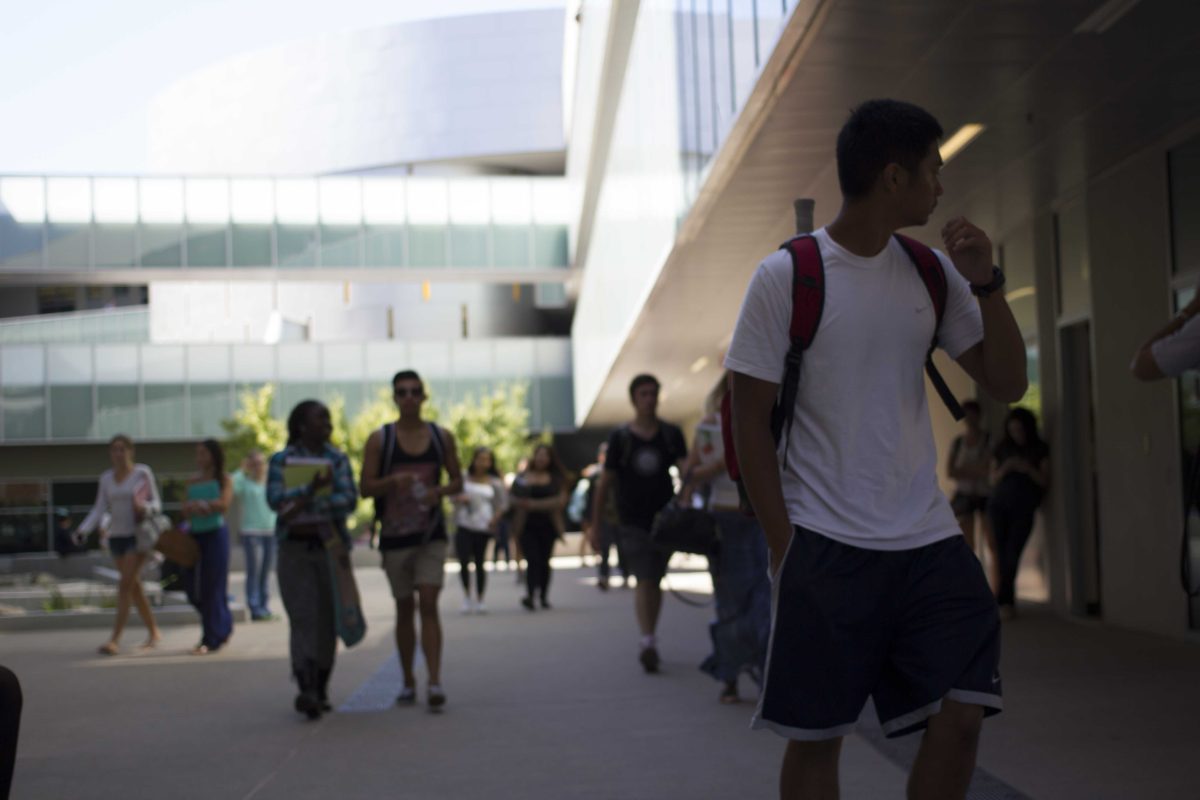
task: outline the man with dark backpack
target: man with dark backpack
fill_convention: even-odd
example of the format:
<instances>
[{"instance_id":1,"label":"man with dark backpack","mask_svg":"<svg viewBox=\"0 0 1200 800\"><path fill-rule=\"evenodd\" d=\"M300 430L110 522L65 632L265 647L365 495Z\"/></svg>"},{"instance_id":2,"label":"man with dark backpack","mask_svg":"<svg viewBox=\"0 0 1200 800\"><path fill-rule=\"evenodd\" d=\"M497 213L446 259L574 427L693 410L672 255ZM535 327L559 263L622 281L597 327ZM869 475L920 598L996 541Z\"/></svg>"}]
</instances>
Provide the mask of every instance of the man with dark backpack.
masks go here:
<instances>
[{"instance_id":1,"label":"man with dark backpack","mask_svg":"<svg viewBox=\"0 0 1200 800\"><path fill-rule=\"evenodd\" d=\"M775 600L765 684L754 723L789 738L780 780L783 798L836 798L841 737L852 731L868 696L873 698L884 732L890 736L926 731L908 783L911 798L963 798L971 777L982 718L1001 709L998 613L987 582L937 484L935 451L922 374L933 343L945 350L984 390L1001 402L1016 401L1026 389L1024 343L1000 290L1004 276L992 265L992 245L983 231L959 217L941 231L949 258L895 234L897 229L926 224L940 196L940 125L927 111L906 103L876 99L856 108L837 138L837 167L844 201L836 220L810 237L800 237L761 263L748 289L726 361L733 375L732 420L740 476L770 546ZM938 375L939 394L954 405Z\"/></svg>"},{"instance_id":2,"label":"man with dark backpack","mask_svg":"<svg viewBox=\"0 0 1200 800\"><path fill-rule=\"evenodd\" d=\"M440 683L442 634L437 601L444 582L444 570L448 540L441 500L461 493L463 481L453 436L446 430L422 419L421 408L426 396L419 374L407 369L396 374L392 382L400 419L372 433L365 445L360 485L363 496L374 498L381 526L379 542L383 565L396 603L397 618L395 635L405 684L396 702L407 705L416 701L416 683L413 668L416 646L415 613L421 618L421 644L428 674L427 701L431 708L440 708L447 700ZM449 480L442 484L443 471Z\"/></svg>"},{"instance_id":3,"label":"man with dark backpack","mask_svg":"<svg viewBox=\"0 0 1200 800\"><path fill-rule=\"evenodd\" d=\"M654 375L642 374L632 380L629 389L630 400L635 410L635 419L612 432L608 440L604 468L600 474L592 505L592 516L588 531L592 547L599 553L602 549L603 513L611 491L616 490L616 504L619 521L618 546L631 573L636 577L635 610L640 632L639 661L646 673L657 673L660 661L657 648L656 629L662 602L661 580L665 576L671 553L656 548L650 534L655 517L674 497L674 485L670 472L673 465L682 471L687 455L687 447L681 429L656 417L660 385Z\"/></svg>"}]
</instances>

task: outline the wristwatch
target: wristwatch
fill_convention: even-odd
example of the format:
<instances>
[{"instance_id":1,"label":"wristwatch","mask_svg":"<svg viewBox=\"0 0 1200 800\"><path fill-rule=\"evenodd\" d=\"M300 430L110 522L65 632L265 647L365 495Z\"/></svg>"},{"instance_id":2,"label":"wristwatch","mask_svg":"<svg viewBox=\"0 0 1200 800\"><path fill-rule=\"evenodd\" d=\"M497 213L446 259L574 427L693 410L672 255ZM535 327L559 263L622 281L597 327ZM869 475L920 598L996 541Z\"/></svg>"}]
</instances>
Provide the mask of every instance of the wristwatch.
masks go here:
<instances>
[{"instance_id":1,"label":"wristwatch","mask_svg":"<svg viewBox=\"0 0 1200 800\"><path fill-rule=\"evenodd\" d=\"M982 285L970 284L971 292L976 296L982 298L986 298L1004 286L1006 281L1004 273L997 266L993 266L992 271L992 279L986 284Z\"/></svg>"}]
</instances>

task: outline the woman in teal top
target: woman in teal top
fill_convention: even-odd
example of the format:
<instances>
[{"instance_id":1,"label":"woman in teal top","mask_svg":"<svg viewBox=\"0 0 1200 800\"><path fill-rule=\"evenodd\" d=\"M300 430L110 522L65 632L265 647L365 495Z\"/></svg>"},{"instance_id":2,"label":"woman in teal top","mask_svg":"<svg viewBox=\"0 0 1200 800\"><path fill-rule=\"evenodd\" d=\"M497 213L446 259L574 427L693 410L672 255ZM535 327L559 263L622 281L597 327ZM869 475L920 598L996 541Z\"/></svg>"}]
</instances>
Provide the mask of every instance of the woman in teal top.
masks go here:
<instances>
[{"instance_id":1,"label":"woman in teal top","mask_svg":"<svg viewBox=\"0 0 1200 800\"><path fill-rule=\"evenodd\" d=\"M244 549L246 598L252 621L273 619L269 608L269 581L276 553L275 527L277 518L266 501L266 463L262 452L256 449L246 455L242 463L242 469L232 474L233 490L236 501L236 527Z\"/></svg>"},{"instance_id":2,"label":"woman in teal top","mask_svg":"<svg viewBox=\"0 0 1200 800\"><path fill-rule=\"evenodd\" d=\"M201 641L191 652L195 655L205 655L216 651L226 643L232 633L232 617L228 606L227 587L230 545L224 514L229 509L233 496L232 482L224 470L224 454L218 442L208 438L196 446L197 473L188 480L187 499L183 505L183 512L188 521L190 533L199 546L200 556L193 579L187 582L189 599L201 614L203 634Z\"/></svg>"}]
</instances>

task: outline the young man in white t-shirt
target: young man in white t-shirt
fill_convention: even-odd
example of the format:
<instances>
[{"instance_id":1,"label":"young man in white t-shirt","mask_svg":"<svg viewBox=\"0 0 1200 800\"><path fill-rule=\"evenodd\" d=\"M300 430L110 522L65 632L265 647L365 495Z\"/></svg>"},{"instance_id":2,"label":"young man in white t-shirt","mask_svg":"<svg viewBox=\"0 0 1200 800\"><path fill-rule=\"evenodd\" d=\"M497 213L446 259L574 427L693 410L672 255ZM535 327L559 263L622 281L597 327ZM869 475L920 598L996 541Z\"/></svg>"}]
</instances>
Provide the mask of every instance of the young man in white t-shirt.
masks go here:
<instances>
[{"instance_id":1,"label":"young man in white t-shirt","mask_svg":"<svg viewBox=\"0 0 1200 800\"><path fill-rule=\"evenodd\" d=\"M982 718L1001 708L998 613L983 572L965 543L936 477L936 457L922 371L936 323L932 300L916 266L893 235L898 229L926 224L943 190L939 182L941 126L927 111L906 103L876 99L856 108L837 139L838 172L844 200L836 221L814 233L824 265L825 295L820 325L803 359L791 425L777 451L769 421L784 369L792 310L792 265L788 251L778 251L762 261L748 289L725 364L734 374L733 427L743 479L770 547L775 600L765 685L754 723L789 738L781 775L782 798L836 798L841 737L852 730L868 697L872 697L886 735L926 730L907 788L911 798L962 798L970 781ZM937 343L989 394L1003 403L1018 400L1026 388L1024 343L1001 290L1002 277L992 264L992 245L985 233L960 217L941 231L947 254L939 254L949 288ZM781 470L780 454L791 451Z\"/></svg>"}]
</instances>

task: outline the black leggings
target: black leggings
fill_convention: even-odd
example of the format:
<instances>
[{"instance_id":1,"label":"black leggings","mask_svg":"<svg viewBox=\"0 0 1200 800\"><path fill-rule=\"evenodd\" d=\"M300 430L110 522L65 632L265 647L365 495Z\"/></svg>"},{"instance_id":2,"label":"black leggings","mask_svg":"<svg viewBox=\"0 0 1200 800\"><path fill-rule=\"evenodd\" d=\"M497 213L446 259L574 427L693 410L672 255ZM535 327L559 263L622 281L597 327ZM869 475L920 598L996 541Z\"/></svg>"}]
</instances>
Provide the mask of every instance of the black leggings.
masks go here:
<instances>
[{"instance_id":1,"label":"black leggings","mask_svg":"<svg viewBox=\"0 0 1200 800\"><path fill-rule=\"evenodd\" d=\"M1015 604L1015 586L1023 550L1029 540L1035 520L1036 505L1028 505L998 506L994 503L989 505L988 512L996 545L999 576L999 584L997 588L997 603L1002 606L1011 606Z\"/></svg>"},{"instance_id":2,"label":"black leggings","mask_svg":"<svg viewBox=\"0 0 1200 800\"><path fill-rule=\"evenodd\" d=\"M551 579L550 561L557 534L551 525L535 525L526 528L521 537L521 546L527 563L526 580L528 597L532 599L535 595L546 598Z\"/></svg>"},{"instance_id":3,"label":"black leggings","mask_svg":"<svg viewBox=\"0 0 1200 800\"><path fill-rule=\"evenodd\" d=\"M461 566L460 577L464 591L469 593L470 587L469 565L473 563L475 567L477 597L482 599L486 586L486 574L484 566L488 541L493 538L485 533L460 527L455 535L455 544L456 554Z\"/></svg>"},{"instance_id":4,"label":"black leggings","mask_svg":"<svg viewBox=\"0 0 1200 800\"><path fill-rule=\"evenodd\" d=\"M13 672L0 665L0 800L4 800L9 797L15 764L20 718L22 710L23 698L20 684Z\"/></svg>"}]
</instances>

